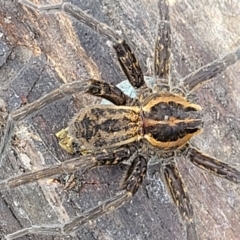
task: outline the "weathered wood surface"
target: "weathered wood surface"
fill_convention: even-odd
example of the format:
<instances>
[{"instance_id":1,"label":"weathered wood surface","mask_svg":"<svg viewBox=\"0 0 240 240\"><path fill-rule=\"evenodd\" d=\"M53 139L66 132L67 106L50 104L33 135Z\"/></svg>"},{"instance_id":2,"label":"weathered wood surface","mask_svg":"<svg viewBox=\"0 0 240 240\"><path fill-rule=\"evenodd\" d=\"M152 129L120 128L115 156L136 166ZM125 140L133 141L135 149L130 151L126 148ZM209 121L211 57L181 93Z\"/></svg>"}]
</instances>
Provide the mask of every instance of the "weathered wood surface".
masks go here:
<instances>
[{"instance_id":1,"label":"weathered wood surface","mask_svg":"<svg viewBox=\"0 0 240 240\"><path fill-rule=\"evenodd\" d=\"M116 62L113 50L108 45L105 39L62 13L43 15L21 6L15 1L0 0L0 95L5 101L10 112L18 108L25 102L31 102L66 82L92 77L113 83L118 83L123 79L123 75ZM31 225L51 224L66 221L114 194L126 166L114 166L94 170L81 176L80 180L86 183L79 191L65 191L58 184L50 183L48 179L20 187L8 192L2 190L0 201L0 237ZM173 47L172 45L173 63L181 77L199 67L233 50L240 45L240 4L238 0L227 1L213 0L205 0L197 1L186 0L182 1L170 1L171 9ZM77 232L78 239L170 239L183 239L184 232L176 210L159 177L158 168L154 167L149 172L144 188L141 188L132 201L114 212L84 226ZM15 138L1 167L0 179L5 179L13 175L18 175L25 171L32 171L71 157L60 149L54 134L66 125L70 118L81 108L97 101L94 97L84 96L80 93L63 99L52 104L18 124L15 129ZM240 87L240 61L198 91L199 100L204 108L204 133L195 139L195 143L205 152L225 161L240 169L240 103L239 99ZM179 159L179 166L189 192L195 212L198 233L201 239L240 239L240 191L239 186L203 172L183 159ZM145 75L151 75L154 43L157 19L156 0L149 1L145 0L137 1L85 0L71 2L117 30L123 30L140 60ZM29 235L20 239L40 239L39 235ZM55 236L42 236L41 239L60 239Z\"/></svg>"}]
</instances>

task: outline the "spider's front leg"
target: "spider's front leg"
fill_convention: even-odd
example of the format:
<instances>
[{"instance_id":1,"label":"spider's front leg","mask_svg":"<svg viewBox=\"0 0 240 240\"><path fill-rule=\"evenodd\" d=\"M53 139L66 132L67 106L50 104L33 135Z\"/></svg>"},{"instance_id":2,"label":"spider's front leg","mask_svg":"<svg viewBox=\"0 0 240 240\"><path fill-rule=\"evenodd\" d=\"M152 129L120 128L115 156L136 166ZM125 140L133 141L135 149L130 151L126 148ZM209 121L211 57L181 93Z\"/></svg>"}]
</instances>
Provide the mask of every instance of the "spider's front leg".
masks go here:
<instances>
[{"instance_id":1,"label":"spider's front leg","mask_svg":"<svg viewBox=\"0 0 240 240\"><path fill-rule=\"evenodd\" d=\"M164 172L165 178L167 184L172 197L177 207L182 218L186 224L187 230L187 240L194 240L198 239L198 236L196 232L195 225L193 210L190 200L181 176L177 167L175 163L173 163L165 166Z\"/></svg>"},{"instance_id":2,"label":"spider's front leg","mask_svg":"<svg viewBox=\"0 0 240 240\"><path fill-rule=\"evenodd\" d=\"M147 168L147 160L141 155L136 154L134 159L128 170L123 182L122 187L122 192L114 197L110 199L105 201L98 206L93 208L79 216L74 219L68 223L63 225L58 225L49 227L49 225L43 226L34 226L20 230L14 233L5 236L5 238L9 240L24 236L30 233L40 234L44 234L49 235L49 234L68 235L72 233L78 227L82 225L91 220L98 218L104 214L114 210L122 205L126 202L130 200L137 191L143 180L146 174ZM107 164L107 161L104 162Z\"/></svg>"},{"instance_id":3,"label":"spider's front leg","mask_svg":"<svg viewBox=\"0 0 240 240\"><path fill-rule=\"evenodd\" d=\"M26 0L20 0L19 2L24 5L33 9L41 12L62 11L68 15L83 23L108 39L113 42L113 46L116 52L118 60L123 70L129 81L134 88L139 88L145 85L143 74L138 61L135 56L130 47L123 38L116 33L109 27L105 24L100 22L87 14L77 7L69 3L62 3L43 6L38 6Z\"/></svg>"},{"instance_id":4,"label":"spider's front leg","mask_svg":"<svg viewBox=\"0 0 240 240\"><path fill-rule=\"evenodd\" d=\"M198 167L215 175L222 178L225 178L235 183L240 183L240 171L232 167L227 164L212 157L204 154L194 148L189 148L188 152L188 156L191 162Z\"/></svg>"}]
</instances>

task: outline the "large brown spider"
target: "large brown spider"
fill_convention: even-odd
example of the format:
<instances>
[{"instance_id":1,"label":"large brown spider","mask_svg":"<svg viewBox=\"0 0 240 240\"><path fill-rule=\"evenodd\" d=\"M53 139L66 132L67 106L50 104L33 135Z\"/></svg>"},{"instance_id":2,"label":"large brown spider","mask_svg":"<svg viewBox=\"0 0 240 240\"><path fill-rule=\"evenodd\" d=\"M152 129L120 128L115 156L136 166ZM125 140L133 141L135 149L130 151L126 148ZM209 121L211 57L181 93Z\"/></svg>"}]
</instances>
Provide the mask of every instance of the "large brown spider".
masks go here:
<instances>
[{"instance_id":1,"label":"large brown spider","mask_svg":"<svg viewBox=\"0 0 240 240\"><path fill-rule=\"evenodd\" d=\"M137 89L137 99L131 99L115 86L92 79L88 81L78 81L64 85L36 101L13 112L9 117L4 138L1 145L1 155L4 153L9 139L9 133L14 121L18 121L43 107L48 103L56 100L67 94L71 94L80 91L105 98L117 106L109 106L96 105L83 109L71 122L68 128L57 134L63 136L60 143L69 153L80 152L82 155L54 166L8 179L0 183L0 190L15 188L14 187L58 174L74 171L79 168L86 170L97 166L117 164L131 158L131 164L123 180L121 193L87 212L77 217L65 225L53 227L43 226L23 229L5 237L8 239L13 239L31 232L35 233L58 234L69 234L82 224L118 207L133 197L145 177L148 163L151 157L158 156L160 164L164 170L165 179L173 199L187 227L188 239L197 239L193 214L193 210L175 161L175 156L184 153L193 164L218 176L225 178L236 183L240 183L240 172L224 163L202 153L191 145L189 141L193 136L200 133L202 128L201 107L191 102L191 93L208 80L215 76L240 59L240 48L222 58L204 66L180 81L177 88L172 88L170 76L170 58L171 36L167 2L159 0L158 4L160 19L158 27L158 34L155 47L154 67L156 83L151 90L146 84L140 67L128 44L117 34L108 27L87 15L79 9L68 3L46 6L39 8L27 1L23 0L20 3L41 11L60 10L82 22L105 36L113 42L119 62L131 85Z\"/></svg>"}]
</instances>

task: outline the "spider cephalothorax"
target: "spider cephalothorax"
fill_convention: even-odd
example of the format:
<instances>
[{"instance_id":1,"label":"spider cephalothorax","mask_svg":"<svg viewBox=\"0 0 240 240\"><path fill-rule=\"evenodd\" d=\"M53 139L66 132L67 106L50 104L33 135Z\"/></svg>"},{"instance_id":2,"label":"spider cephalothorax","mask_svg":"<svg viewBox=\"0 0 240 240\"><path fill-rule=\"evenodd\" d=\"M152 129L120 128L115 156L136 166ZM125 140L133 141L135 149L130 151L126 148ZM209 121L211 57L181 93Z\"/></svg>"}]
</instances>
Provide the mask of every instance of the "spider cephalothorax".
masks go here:
<instances>
[{"instance_id":1,"label":"spider cephalothorax","mask_svg":"<svg viewBox=\"0 0 240 240\"><path fill-rule=\"evenodd\" d=\"M61 146L70 153L80 153L77 157L56 165L37 171L10 178L0 182L0 189L5 190L43 178L59 174L72 172L80 168L86 170L101 165L113 165L131 159L129 168L123 180L121 193L87 212L64 224L56 227L44 226L20 230L12 234L7 235L7 239L13 239L24 235L29 232L37 233L41 232L66 235L71 233L80 225L118 207L130 199L137 191L145 177L150 159L154 154L159 162L172 197L186 226L188 239L197 239L192 206L174 158L176 153L185 152L186 156L193 164L218 176L236 183L240 183L240 171L214 158L203 154L191 145L190 140L193 136L200 133L202 129L201 107L191 102L188 97L192 92L208 80L215 76L240 59L240 48L224 57L198 69L193 73L180 80L177 87L171 89L170 66L171 33L169 19L169 11L167 2L162 0L158 1L159 19L154 53L154 65L155 85L151 90L146 84L138 61L127 42L106 25L99 22L71 4L67 3L45 6L39 8L27 0L20 0L23 4L34 9L46 11L57 10L62 11L87 25L112 41L119 62L130 83L137 90L138 96L134 99L128 96L116 86L94 79L69 83L63 85L40 99L17 110L10 114L5 132L3 144L0 145L0 152L2 156L10 139L10 134L14 121L20 120L49 103L63 97L66 94L72 94L79 91L106 99L116 105L94 105L83 109L73 118L68 127L57 133Z\"/></svg>"}]
</instances>

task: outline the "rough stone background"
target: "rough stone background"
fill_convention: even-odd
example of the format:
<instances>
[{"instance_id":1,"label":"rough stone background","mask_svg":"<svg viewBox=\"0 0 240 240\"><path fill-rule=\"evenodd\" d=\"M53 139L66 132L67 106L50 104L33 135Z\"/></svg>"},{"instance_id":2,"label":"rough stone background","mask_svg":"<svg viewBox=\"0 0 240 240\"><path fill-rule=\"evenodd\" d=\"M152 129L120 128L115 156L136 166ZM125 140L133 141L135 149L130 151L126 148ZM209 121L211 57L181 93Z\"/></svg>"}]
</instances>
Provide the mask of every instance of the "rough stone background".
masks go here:
<instances>
[{"instance_id":1,"label":"rough stone background","mask_svg":"<svg viewBox=\"0 0 240 240\"><path fill-rule=\"evenodd\" d=\"M66 82L93 77L112 83L119 83L124 77L117 63L113 52L104 38L62 13L43 15L21 6L15 1L0 0L0 96L6 102L9 113L26 102L30 103ZM8 191L1 191L0 206L0 237L31 225L52 224L66 221L116 193L118 184L126 166L115 166L92 170L79 178L83 184L79 191L64 191L61 185L51 182L47 179ZM240 45L240 2L236 0L223 1L219 0L206 0L194 1L188 0L178 1L170 0L173 46L172 45L173 63L181 77L205 64L234 50ZM162 239L184 239L184 230L178 214L162 182L158 167L153 167L150 171L144 185L132 200L120 209L86 225L78 230L76 239L86 240L145 239L157 240ZM0 179L5 179L13 175L17 175L59 162L71 157L58 147L55 133L67 125L72 116L84 106L97 102L96 98L79 94L67 96L62 100L54 103L17 124L15 131L15 138L1 167ZM197 91L200 102L204 109L204 133L195 139L195 143L205 152L227 162L240 170L239 148L240 144L240 83L240 62L239 62ZM218 178L202 171L180 158L179 166L190 195L195 213L198 233L201 239L240 239L240 190L238 185ZM145 75L151 75L155 33L158 14L155 0L127 0L123 1L99 0L70 1L116 30L123 30L127 38L139 59ZM32 234L20 239L67 239L54 236L41 236Z\"/></svg>"}]
</instances>

